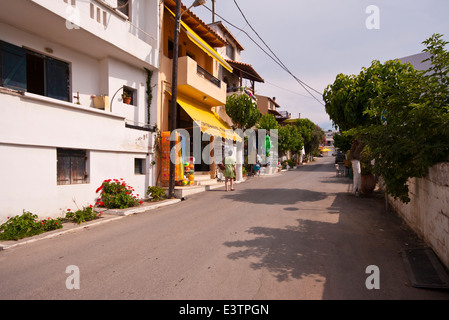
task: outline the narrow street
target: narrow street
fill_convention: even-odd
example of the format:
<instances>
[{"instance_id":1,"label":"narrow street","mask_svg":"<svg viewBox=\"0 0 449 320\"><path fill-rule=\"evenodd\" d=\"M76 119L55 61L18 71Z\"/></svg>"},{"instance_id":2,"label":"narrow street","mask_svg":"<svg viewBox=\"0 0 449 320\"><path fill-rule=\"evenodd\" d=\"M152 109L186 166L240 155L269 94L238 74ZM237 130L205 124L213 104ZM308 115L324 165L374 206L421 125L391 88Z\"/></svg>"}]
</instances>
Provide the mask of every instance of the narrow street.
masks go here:
<instances>
[{"instance_id":1,"label":"narrow street","mask_svg":"<svg viewBox=\"0 0 449 320\"><path fill-rule=\"evenodd\" d=\"M270 176L254 177L236 186L236 191L225 192L224 187L191 196L177 204L55 237L0 252L0 299L130 299L231 300L364 299L449 299L449 292L413 288L409 283L400 252L403 247L418 245L419 241L393 212L386 212L384 198L379 194L356 197L350 193L351 181L348 177L336 177L333 157L325 157L296 169ZM66 268L71 265L78 266L80 274L80 289L66 289ZM366 267L376 265L380 272L380 288L369 290L365 284L367 278Z\"/></svg>"}]
</instances>

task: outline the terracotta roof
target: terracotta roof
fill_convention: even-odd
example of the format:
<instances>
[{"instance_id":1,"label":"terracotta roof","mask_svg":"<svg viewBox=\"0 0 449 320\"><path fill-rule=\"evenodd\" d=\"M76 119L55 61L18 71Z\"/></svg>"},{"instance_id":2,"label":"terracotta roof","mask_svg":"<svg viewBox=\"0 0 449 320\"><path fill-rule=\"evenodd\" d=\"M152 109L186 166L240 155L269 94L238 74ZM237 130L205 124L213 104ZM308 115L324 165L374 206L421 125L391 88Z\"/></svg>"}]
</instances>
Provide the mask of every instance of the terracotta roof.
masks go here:
<instances>
[{"instance_id":1,"label":"terracotta roof","mask_svg":"<svg viewBox=\"0 0 449 320\"><path fill-rule=\"evenodd\" d=\"M221 21L219 21L209 24L209 26L218 26L222 30L226 37L227 35L235 44L239 50L244 50L244 48L233 35L226 27Z\"/></svg>"},{"instance_id":2,"label":"terracotta roof","mask_svg":"<svg viewBox=\"0 0 449 320\"><path fill-rule=\"evenodd\" d=\"M222 47L228 44L226 40L219 35L203 21L191 11L187 11L187 7L183 4L181 6L181 12L186 11L182 16L182 20L206 42L213 47ZM173 0L164 0L165 5L172 11L175 12L176 6L176 2Z\"/></svg>"},{"instance_id":3,"label":"terracotta roof","mask_svg":"<svg viewBox=\"0 0 449 320\"><path fill-rule=\"evenodd\" d=\"M242 71L242 77L251 80L264 83L264 79L258 74L252 66L252 65L232 60L228 59L224 59L233 67L234 72L233 73L239 76L240 76L240 71Z\"/></svg>"}]
</instances>

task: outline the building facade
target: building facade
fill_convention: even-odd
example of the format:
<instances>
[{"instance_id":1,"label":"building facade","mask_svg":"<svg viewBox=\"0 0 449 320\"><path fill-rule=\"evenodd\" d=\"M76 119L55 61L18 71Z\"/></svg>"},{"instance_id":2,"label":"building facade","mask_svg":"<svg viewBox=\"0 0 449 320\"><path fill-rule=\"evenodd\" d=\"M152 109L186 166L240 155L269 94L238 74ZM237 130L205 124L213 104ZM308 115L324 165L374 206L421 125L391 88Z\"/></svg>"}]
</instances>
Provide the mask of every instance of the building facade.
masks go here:
<instances>
[{"instance_id":1,"label":"building facade","mask_svg":"<svg viewBox=\"0 0 449 320\"><path fill-rule=\"evenodd\" d=\"M232 72L232 68L214 48L226 46L226 41L214 31L191 11L182 4L181 13L181 26L179 32L176 122L176 129L182 129L192 138L188 142L188 154L184 154L184 161L194 165L194 172L209 174L213 180L216 176L215 159L222 159L225 131L231 129L227 123L217 114L217 108L225 105L227 86L221 79L219 72L222 67ZM163 132L171 132L171 105L174 35L176 2L172 0L166 0L161 8L162 25L161 32L161 60L158 87L158 128ZM168 184L167 169L168 161L159 164L159 183L164 186ZM199 141L194 140L193 130L195 126L201 131ZM200 144L200 154L194 154L194 143Z\"/></svg>"},{"instance_id":2,"label":"building facade","mask_svg":"<svg viewBox=\"0 0 449 320\"><path fill-rule=\"evenodd\" d=\"M0 195L0 222L10 216L21 214L24 209L40 216L59 217L69 208L75 209L95 203L97 189L105 179L122 178L144 199L147 186L155 184L153 145L157 106L156 93L152 99L151 90L158 81L160 16L158 0L20 0L12 1L0 0L0 63L1 67L0 100L0 175L6 187ZM125 102L125 95L131 97L130 102Z\"/></svg>"}]
</instances>

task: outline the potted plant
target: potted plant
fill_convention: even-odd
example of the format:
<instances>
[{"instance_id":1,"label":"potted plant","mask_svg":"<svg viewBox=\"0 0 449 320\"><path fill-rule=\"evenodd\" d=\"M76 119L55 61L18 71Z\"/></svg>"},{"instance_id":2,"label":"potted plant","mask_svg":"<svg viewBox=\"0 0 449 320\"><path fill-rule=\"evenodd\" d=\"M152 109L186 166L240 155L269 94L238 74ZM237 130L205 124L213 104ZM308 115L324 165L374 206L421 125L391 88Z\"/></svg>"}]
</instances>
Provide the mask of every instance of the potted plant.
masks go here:
<instances>
[{"instance_id":1,"label":"potted plant","mask_svg":"<svg viewBox=\"0 0 449 320\"><path fill-rule=\"evenodd\" d=\"M373 173L373 166L372 161L373 159L369 147L365 146L360 155L361 175L361 187L362 193L366 194L370 194L374 191L376 184L376 179Z\"/></svg>"},{"instance_id":2,"label":"potted plant","mask_svg":"<svg viewBox=\"0 0 449 320\"><path fill-rule=\"evenodd\" d=\"M130 104L131 102L131 95L128 91L124 91L122 95L123 102L126 104Z\"/></svg>"}]
</instances>

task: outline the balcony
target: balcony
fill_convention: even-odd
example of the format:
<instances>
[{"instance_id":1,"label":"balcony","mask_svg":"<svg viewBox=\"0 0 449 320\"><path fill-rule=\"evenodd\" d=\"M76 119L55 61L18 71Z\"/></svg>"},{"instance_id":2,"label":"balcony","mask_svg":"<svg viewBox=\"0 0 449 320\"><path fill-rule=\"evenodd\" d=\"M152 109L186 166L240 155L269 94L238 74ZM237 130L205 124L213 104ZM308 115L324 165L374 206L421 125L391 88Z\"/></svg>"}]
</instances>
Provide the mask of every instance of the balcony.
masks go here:
<instances>
[{"instance_id":1,"label":"balcony","mask_svg":"<svg viewBox=\"0 0 449 320\"><path fill-rule=\"evenodd\" d=\"M255 95L253 94L252 90L246 87L229 87L227 90L227 94L228 96L234 94L234 93L241 94L245 94L249 96L253 101L255 103L257 103L257 99Z\"/></svg>"},{"instance_id":2,"label":"balcony","mask_svg":"<svg viewBox=\"0 0 449 320\"><path fill-rule=\"evenodd\" d=\"M192 98L212 107L226 104L226 85L221 81L208 72L202 67L198 65L196 61L187 56L178 58L178 91Z\"/></svg>"},{"instance_id":3,"label":"balcony","mask_svg":"<svg viewBox=\"0 0 449 320\"><path fill-rule=\"evenodd\" d=\"M276 115L275 118L278 119L290 119L291 117L291 113L286 111L278 111L279 115Z\"/></svg>"},{"instance_id":4,"label":"balcony","mask_svg":"<svg viewBox=\"0 0 449 320\"><path fill-rule=\"evenodd\" d=\"M44 39L46 44L51 41L53 46L57 44L76 50L98 59L110 56L135 64L142 65L142 60L151 65L156 66L158 61L158 24L157 1L146 2L142 12L135 13L135 24L121 12L114 9L103 0L21 0L10 1L0 0L0 21L4 24L21 31L27 32ZM152 22L145 26L138 26L141 16L150 10L155 5L154 17L149 18ZM138 4L143 5L142 1Z\"/></svg>"}]
</instances>

